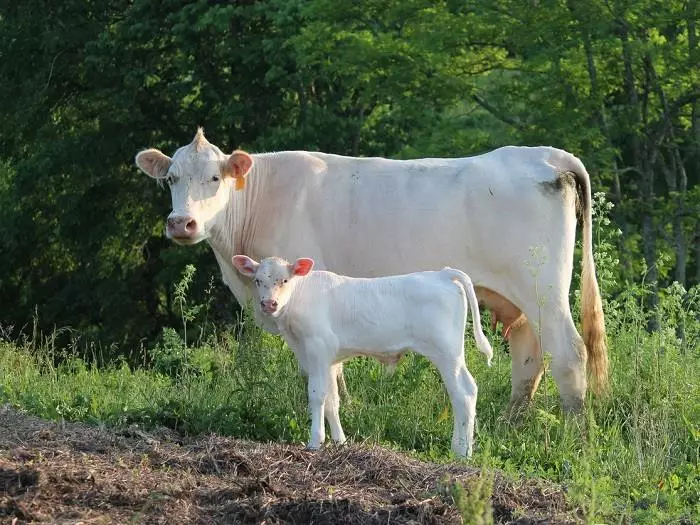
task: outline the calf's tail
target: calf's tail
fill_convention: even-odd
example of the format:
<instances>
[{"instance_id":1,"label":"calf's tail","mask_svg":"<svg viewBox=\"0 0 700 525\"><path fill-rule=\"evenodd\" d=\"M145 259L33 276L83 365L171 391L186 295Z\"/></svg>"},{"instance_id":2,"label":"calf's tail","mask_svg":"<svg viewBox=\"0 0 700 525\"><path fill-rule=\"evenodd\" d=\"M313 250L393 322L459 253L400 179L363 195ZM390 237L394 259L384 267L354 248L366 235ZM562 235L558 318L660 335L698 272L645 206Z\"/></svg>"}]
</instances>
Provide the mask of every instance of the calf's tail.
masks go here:
<instances>
[{"instance_id":1,"label":"calf's tail","mask_svg":"<svg viewBox=\"0 0 700 525\"><path fill-rule=\"evenodd\" d=\"M473 331L477 347L487 358L488 367L492 364L493 350L482 329L479 307L473 284L469 276L463 272L452 268L446 267L442 270L446 272L451 279L463 288L468 306L465 304L468 312L471 308Z\"/></svg>"}]
</instances>

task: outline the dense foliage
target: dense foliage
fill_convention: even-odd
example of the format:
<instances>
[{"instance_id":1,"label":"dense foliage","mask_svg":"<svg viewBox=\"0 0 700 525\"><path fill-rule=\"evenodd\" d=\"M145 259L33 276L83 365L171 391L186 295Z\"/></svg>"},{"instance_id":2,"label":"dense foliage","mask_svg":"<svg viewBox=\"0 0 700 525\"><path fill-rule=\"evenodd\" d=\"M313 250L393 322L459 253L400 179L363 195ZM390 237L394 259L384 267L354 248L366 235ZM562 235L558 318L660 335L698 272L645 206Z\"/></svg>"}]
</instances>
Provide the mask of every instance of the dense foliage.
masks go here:
<instances>
[{"instance_id":1,"label":"dense foliage","mask_svg":"<svg viewBox=\"0 0 700 525\"><path fill-rule=\"evenodd\" d=\"M566 148L584 159L595 185L614 204L613 223L603 232L615 247L606 293L613 298L633 282L652 284L647 298L652 309L658 302L658 288L676 280L686 288L700 281L700 78L696 3L689 0L591 0L380 1L282 0L200 1L167 0L5 1L0 3L0 163L0 249L2 256L0 323L18 330L36 320L38 328L69 326L109 342L149 340L181 316L172 285L187 262L197 264L191 293L200 298L215 276L213 319L232 319L232 302L220 283L213 257L203 245L195 249L170 246L162 234L170 197L135 169L132 158L139 149L152 145L168 152L190 140L197 124L206 127L208 139L228 150L238 146L254 151L301 148L346 154L400 157L471 155L504 144L546 144Z\"/></svg>"}]
</instances>

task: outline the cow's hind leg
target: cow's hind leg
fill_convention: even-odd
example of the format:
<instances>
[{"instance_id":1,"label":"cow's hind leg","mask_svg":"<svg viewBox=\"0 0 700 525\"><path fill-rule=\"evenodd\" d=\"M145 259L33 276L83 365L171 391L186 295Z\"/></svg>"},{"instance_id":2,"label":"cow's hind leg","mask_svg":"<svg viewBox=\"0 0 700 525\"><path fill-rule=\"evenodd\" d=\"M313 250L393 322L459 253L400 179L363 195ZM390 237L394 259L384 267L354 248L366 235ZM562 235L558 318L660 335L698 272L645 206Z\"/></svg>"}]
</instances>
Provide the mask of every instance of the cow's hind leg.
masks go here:
<instances>
[{"instance_id":1,"label":"cow's hind leg","mask_svg":"<svg viewBox=\"0 0 700 525\"><path fill-rule=\"evenodd\" d=\"M503 337L508 340L512 359L511 396L509 406L505 413L512 417L517 417L526 406L530 403L539 384L544 368L538 339L527 319L523 314L520 309L502 295L490 289L483 287L475 287L477 295L485 307L491 311L492 317L492 329L496 328L497 322L502 323Z\"/></svg>"},{"instance_id":2,"label":"cow's hind leg","mask_svg":"<svg viewBox=\"0 0 700 525\"><path fill-rule=\"evenodd\" d=\"M562 405L564 412L579 413L583 411L587 385L586 367L587 363L587 352L582 339L576 329L570 314L565 319L561 319L559 323L552 327L550 336L553 345L552 356L552 374L559 388Z\"/></svg>"},{"instance_id":3,"label":"cow's hind leg","mask_svg":"<svg viewBox=\"0 0 700 525\"><path fill-rule=\"evenodd\" d=\"M538 312L526 312L535 342L539 339L541 343L541 351L548 352L552 355L551 367L552 375L559 389L562 408L565 412L572 412L577 413L582 411L587 387L586 368L587 354L583 341L577 331L567 305L560 308L552 308L542 312L538 323Z\"/></svg>"},{"instance_id":4,"label":"cow's hind leg","mask_svg":"<svg viewBox=\"0 0 700 525\"><path fill-rule=\"evenodd\" d=\"M530 403L538 387L544 371L543 361L538 338L529 322L525 322L511 329L509 336L510 351L512 360L511 395L508 411L511 418L517 417Z\"/></svg>"}]
</instances>

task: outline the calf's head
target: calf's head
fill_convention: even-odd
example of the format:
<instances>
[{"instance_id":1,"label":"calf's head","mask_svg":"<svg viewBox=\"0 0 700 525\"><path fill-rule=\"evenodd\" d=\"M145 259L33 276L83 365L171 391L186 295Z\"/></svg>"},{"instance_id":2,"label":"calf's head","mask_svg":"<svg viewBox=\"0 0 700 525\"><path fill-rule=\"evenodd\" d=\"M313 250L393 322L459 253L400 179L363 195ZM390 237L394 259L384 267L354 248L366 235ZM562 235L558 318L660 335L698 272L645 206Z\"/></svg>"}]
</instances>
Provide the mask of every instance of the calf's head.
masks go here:
<instances>
[{"instance_id":1,"label":"calf's head","mask_svg":"<svg viewBox=\"0 0 700 525\"><path fill-rule=\"evenodd\" d=\"M259 263L244 255L237 255L232 258L233 265L242 275L254 278L257 295L262 311L273 317L278 317L288 302L292 291L296 283L296 279L306 276L311 270L314 264L313 260L309 258L299 258L292 264L277 257L269 257L264 259Z\"/></svg>"},{"instance_id":2,"label":"calf's head","mask_svg":"<svg viewBox=\"0 0 700 525\"><path fill-rule=\"evenodd\" d=\"M209 237L213 220L228 206L231 187L235 182L238 188L253 166L253 158L245 152L237 150L230 155L226 155L217 147L206 140L202 128L199 128L191 144L178 148L172 158L155 149L148 149L137 154L135 160L138 167L152 178L166 182L170 188L172 200L172 211L167 219L166 236L179 244L195 244Z\"/></svg>"}]
</instances>

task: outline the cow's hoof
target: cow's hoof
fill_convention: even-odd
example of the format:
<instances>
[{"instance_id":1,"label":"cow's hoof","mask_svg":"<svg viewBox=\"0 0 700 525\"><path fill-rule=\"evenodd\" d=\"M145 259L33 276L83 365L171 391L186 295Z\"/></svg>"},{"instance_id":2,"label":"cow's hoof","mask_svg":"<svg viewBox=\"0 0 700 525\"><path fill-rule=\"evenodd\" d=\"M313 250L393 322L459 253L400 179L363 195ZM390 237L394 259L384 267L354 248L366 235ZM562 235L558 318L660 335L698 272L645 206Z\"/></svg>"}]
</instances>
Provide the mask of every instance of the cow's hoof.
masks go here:
<instances>
[{"instance_id":1,"label":"cow's hoof","mask_svg":"<svg viewBox=\"0 0 700 525\"><path fill-rule=\"evenodd\" d=\"M562 412L567 415L572 415L577 416L585 414L585 405L583 399L576 397L564 397L561 401Z\"/></svg>"}]
</instances>

